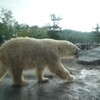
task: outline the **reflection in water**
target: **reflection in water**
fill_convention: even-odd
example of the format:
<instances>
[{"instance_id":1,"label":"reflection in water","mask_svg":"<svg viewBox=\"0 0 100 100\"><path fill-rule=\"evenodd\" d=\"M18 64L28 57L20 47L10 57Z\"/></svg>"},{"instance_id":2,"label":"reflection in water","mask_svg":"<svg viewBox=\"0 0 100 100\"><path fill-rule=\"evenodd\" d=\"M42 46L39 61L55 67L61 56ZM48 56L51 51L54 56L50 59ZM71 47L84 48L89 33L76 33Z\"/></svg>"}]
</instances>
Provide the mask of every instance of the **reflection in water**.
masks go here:
<instances>
[{"instance_id":1,"label":"reflection in water","mask_svg":"<svg viewBox=\"0 0 100 100\"><path fill-rule=\"evenodd\" d=\"M62 81L61 79L55 78L49 80L49 82L42 84L38 84L36 81L36 80L31 81L28 86L20 87L12 87L11 85L12 83L10 78L6 78L0 86L0 100L99 100L100 98L100 74L99 70L91 70L81 69L79 73L77 73L77 78L76 80L72 82ZM76 70L75 74L77 72Z\"/></svg>"}]
</instances>

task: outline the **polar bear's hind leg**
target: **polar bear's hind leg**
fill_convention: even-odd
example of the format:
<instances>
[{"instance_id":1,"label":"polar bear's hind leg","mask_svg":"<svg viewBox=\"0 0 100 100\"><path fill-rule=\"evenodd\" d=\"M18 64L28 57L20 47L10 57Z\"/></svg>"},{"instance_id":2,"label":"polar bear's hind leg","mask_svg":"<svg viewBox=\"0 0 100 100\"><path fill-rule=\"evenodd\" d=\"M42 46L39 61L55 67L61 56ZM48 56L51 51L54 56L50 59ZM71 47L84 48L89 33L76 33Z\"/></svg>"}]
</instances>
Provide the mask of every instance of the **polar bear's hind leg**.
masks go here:
<instances>
[{"instance_id":1,"label":"polar bear's hind leg","mask_svg":"<svg viewBox=\"0 0 100 100\"><path fill-rule=\"evenodd\" d=\"M22 76L23 69L19 68L21 67L15 66L14 65L14 69L12 66L10 72L12 76L13 80L13 86L24 86L28 84L29 83L25 80L24 79L23 74Z\"/></svg>"}]
</instances>

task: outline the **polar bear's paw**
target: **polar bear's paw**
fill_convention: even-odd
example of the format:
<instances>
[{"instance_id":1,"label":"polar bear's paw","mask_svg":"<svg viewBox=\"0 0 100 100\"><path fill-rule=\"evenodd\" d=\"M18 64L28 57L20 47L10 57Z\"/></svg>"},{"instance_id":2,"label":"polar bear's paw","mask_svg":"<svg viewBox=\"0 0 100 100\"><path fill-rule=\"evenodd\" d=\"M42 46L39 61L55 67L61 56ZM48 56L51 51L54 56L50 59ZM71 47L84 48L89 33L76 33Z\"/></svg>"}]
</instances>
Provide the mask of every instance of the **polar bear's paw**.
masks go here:
<instances>
[{"instance_id":1,"label":"polar bear's paw","mask_svg":"<svg viewBox=\"0 0 100 100\"><path fill-rule=\"evenodd\" d=\"M38 80L38 83L45 83L49 81L49 78L44 78L44 77L40 80Z\"/></svg>"},{"instance_id":2,"label":"polar bear's paw","mask_svg":"<svg viewBox=\"0 0 100 100\"><path fill-rule=\"evenodd\" d=\"M74 75L70 75L68 79L68 81L72 81L75 80L75 76Z\"/></svg>"},{"instance_id":3,"label":"polar bear's paw","mask_svg":"<svg viewBox=\"0 0 100 100\"><path fill-rule=\"evenodd\" d=\"M28 85L28 81L26 80L21 81L23 82L17 83L13 83L13 86L16 86L14 87L19 86L24 86Z\"/></svg>"}]
</instances>

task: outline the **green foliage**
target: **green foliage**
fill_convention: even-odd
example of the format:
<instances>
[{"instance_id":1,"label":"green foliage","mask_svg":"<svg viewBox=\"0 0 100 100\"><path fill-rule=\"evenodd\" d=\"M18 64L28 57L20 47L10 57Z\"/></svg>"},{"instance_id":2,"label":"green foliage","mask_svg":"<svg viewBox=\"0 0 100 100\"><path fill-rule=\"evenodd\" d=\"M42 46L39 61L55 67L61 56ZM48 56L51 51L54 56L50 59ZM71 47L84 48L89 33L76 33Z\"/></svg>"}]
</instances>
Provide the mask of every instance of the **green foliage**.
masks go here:
<instances>
[{"instance_id":1,"label":"green foliage","mask_svg":"<svg viewBox=\"0 0 100 100\"><path fill-rule=\"evenodd\" d=\"M3 21L1 22L8 26L12 26L12 25L15 21L12 15L12 12L9 10L2 8L1 11L0 19Z\"/></svg>"},{"instance_id":2,"label":"green foliage","mask_svg":"<svg viewBox=\"0 0 100 100\"><path fill-rule=\"evenodd\" d=\"M33 26L29 27L31 26L24 24L18 24L17 22L14 26L14 31L15 35L14 36L22 37L20 36L27 37L25 36L36 38L44 38L48 37L47 32L47 28L45 27L41 27L41 28L37 26Z\"/></svg>"},{"instance_id":3,"label":"green foliage","mask_svg":"<svg viewBox=\"0 0 100 100\"><path fill-rule=\"evenodd\" d=\"M32 26L31 26L29 30L29 36L31 37L38 38L42 39L40 38L47 38L48 37L47 32L47 28L45 27Z\"/></svg>"},{"instance_id":4,"label":"green foliage","mask_svg":"<svg viewBox=\"0 0 100 100\"><path fill-rule=\"evenodd\" d=\"M4 41L4 40L1 34L0 35L0 43L1 45Z\"/></svg>"},{"instance_id":5,"label":"green foliage","mask_svg":"<svg viewBox=\"0 0 100 100\"><path fill-rule=\"evenodd\" d=\"M0 15L0 21L1 19L0 26L0 40L1 38L0 42L1 40L0 44L1 43L3 38L3 40L7 40L13 37L19 37L23 36L23 37L27 36L37 38L44 38L48 37L47 32L47 27L43 27L33 26L30 27L29 25L25 24L20 24L16 21L15 20L13 16L12 17L12 12L10 10L4 9L2 8Z\"/></svg>"},{"instance_id":6,"label":"green foliage","mask_svg":"<svg viewBox=\"0 0 100 100\"><path fill-rule=\"evenodd\" d=\"M95 30L91 32L94 33L92 35L93 37L93 41L97 43L100 43L100 30L99 32L100 27L99 26L98 23L94 29Z\"/></svg>"},{"instance_id":7,"label":"green foliage","mask_svg":"<svg viewBox=\"0 0 100 100\"><path fill-rule=\"evenodd\" d=\"M71 30L60 30L62 29L58 26L58 22L62 19L59 17L54 16L56 15L52 15L52 17L53 25L48 27L47 26L43 27L38 27L37 25L33 26L30 26L26 24L19 24L16 20L15 22L13 15L12 17L12 12L6 9L2 9L1 11L0 18L1 19L0 26L0 44L5 40L7 40L13 37L19 37L23 36L24 37L26 36L36 38L48 38L59 39L68 40L74 43L90 43L94 40L92 39L93 37L96 41L97 40L96 37L94 37L94 35L90 33L84 32L75 31ZM96 36L99 37L99 41L100 40L100 36Z\"/></svg>"},{"instance_id":8,"label":"green foliage","mask_svg":"<svg viewBox=\"0 0 100 100\"><path fill-rule=\"evenodd\" d=\"M3 38L7 40L10 39L12 36L12 31L13 33L12 25L14 24L14 20L12 14L12 12L6 9L4 9L2 8L0 16L1 23L0 24L0 30L1 28L0 33L1 37L5 37Z\"/></svg>"},{"instance_id":9,"label":"green foliage","mask_svg":"<svg viewBox=\"0 0 100 100\"><path fill-rule=\"evenodd\" d=\"M49 30L47 33L49 37L50 38L59 40L60 38L61 31L55 30Z\"/></svg>"},{"instance_id":10,"label":"green foliage","mask_svg":"<svg viewBox=\"0 0 100 100\"><path fill-rule=\"evenodd\" d=\"M7 40L11 38L12 34L11 35L12 29L10 26L8 29L8 26L2 23L0 23L0 33L1 37L2 37Z\"/></svg>"},{"instance_id":11,"label":"green foliage","mask_svg":"<svg viewBox=\"0 0 100 100\"><path fill-rule=\"evenodd\" d=\"M51 14L50 16L51 18L52 23L53 21L53 25L49 25L48 28L48 32L47 33L49 37L49 38L56 39L60 39L61 27L60 28L58 24L61 19L62 21L62 18L58 17L57 18L55 14Z\"/></svg>"},{"instance_id":12,"label":"green foliage","mask_svg":"<svg viewBox=\"0 0 100 100\"><path fill-rule=\"evenodd\" d=\"M62 30L62 34L60 34L61 39L64 39L70 41L74 43L91 43L92 39L91 33L83 32L76 31L70 30L65 29L67 30Z\"/></svg>"}]
</instances>

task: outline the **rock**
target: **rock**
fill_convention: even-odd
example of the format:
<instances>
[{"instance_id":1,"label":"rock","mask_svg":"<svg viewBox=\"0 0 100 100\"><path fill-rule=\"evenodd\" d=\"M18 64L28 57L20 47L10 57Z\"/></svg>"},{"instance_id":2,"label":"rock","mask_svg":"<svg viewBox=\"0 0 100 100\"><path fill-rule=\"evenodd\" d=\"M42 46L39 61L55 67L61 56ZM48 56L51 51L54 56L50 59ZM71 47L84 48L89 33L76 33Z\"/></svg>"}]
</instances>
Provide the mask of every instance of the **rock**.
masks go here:
<instances>
[{"instance_id":1,"label":"rock","mask_svg":"<svg viewBox=\"0 0 100 100\"><path fill-rule=\"evenodd\" d=\"M100 64L100 47L96 48L93 49L89 50L88 50L81 52L79 57L77 61L78 63L82 64L86 64L90 65L95 64Z\"/></svg>"}]
</instances>

